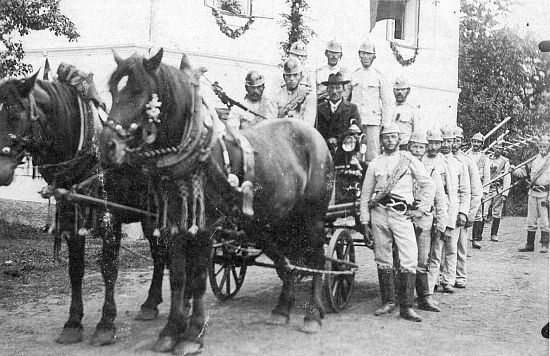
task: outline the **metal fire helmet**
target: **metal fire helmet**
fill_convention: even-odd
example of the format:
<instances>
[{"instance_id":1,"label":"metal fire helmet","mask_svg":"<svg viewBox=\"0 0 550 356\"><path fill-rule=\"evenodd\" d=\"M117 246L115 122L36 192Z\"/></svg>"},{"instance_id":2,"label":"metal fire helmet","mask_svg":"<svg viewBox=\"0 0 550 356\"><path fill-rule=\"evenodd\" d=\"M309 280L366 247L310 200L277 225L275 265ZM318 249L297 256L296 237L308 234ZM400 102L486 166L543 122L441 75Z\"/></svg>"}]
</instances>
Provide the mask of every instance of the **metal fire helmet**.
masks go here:
<instances>
[{"instance_id":1,"label":"metal fire helmet","mask_svg":"<svg viewBox=\"0 0 550 356\"><path fill-rule=\"evenodd\" d=\"M472 136L471 140L475 140L483 142L484 140L484 138L482 134L478 132L479 133L477 133L473 136Z\"/></svg>"},{"instance_id":2,"label":"metal fire helmet","mask_svg":"<svg viewBox=\"0 0 550 356\"><path fill-rule=\"evenodd\" d=\"M432 129L427 131L427 141L436 141L443 142L442 130Z\"/></svg>"},{"instance_id":3,"label":"metal fire helmet","mask_svg":"<svg viewBox=\"0 0 550 356\"><path fill-rule=\"evenodd\" d=\"M392 133L400 133L400 130L398 124L394 122L385 123L381 130L380 135Z\"/></svg>"},{"instance_id":4,"label":"metal fire helmet","mask_svg":"<svg viewBox=\"0 0 550 356\"><path fill-rule=\"evenodd\" d=\"M286 60L283 65L283 70L284 74L292 74L301 73L302 71L302 67L301 63L298 59L291 57Z\"/></svg>"},{"instance_id":5,"label":"metal fire helmet","mask_svg":"<svg viewBox=\"0 0 550 356\"><path fill-rule=\"evenodd\" d=\"M428 141L426 133L415 131L417 132L413 132L409 141L410 142L412 142L424 144L428 144Z\"/></svg>"},{"instance_id":6,"label":"metal fire helmet","mask_svg":"<svg viewBox=\"0 0 550 356\"><path fill-rule=\"evenodd\" d=\"M394 83L394 89L405 89L410 88L409 82L407 78L403 77L397 77Z\"/></svg>"},{"instance_id":7,"label":"metal fire helmet","mask_svg":"<svg viewBox=\"0 0 550 356\"><path fill-rule=\"evenodd\" d=\"M333 52L342 53L342 47L341 43L337 40L335 39L331 39L327 44L325 50L328 51Z\"/></svg>"},{"instance_id":8,"label":"metal fire helmet","mask_svg":"<svg viewBox=\"0 0 550 356\"><path fill-rule=\"evenodd\" d=\"M442 139L455 139L455 137L456 137L453 129L447 126L444 127L440 129L441 133L442 141L444 140Z\"/></svg>"},{"instance_id":9,"label":"metal fire helmet","mask_svg":"<svg viewBox=\"0 0 550 356\"><path fill-rule=\"evenodd\" d=\"M307 56L307 50L306 45L302 40L298 40L291 45L289 53L292 54L302 56Z\"/></svg>"},{"instance_id":10,"label":"metal fire helmet","mask_svg":"<svg viewBox=\"0 0 550 356\"><path fill-rule=\"evenodd\" d=\"M263 75L257 71L253 70L247 73L245 80L247 86L255 87L258 86L265 84L265 79Z\"/></svg>"},{"instance_id":11,"label":"metal fire helmet","mask_svg":"<svg viewBox=\"0 0 550 356\"><path fill-rule=\"evenodd\" d=\"M455 127L454 131L455 135L457 138L461 138L464 139L463 129L459 127Z\"/></svg>"},{"instance_id":12,"label":"metal fire helmet","mask_svg":"<svg viewBox=\"0 0 550 356\"><path fill-rule=\"evenodd\" d=\"M361 52L365 52L375 54L376 52L374 43L373 43L369 40L362 42L361 44L358 51Z\"/></svg>"}]
</instances>

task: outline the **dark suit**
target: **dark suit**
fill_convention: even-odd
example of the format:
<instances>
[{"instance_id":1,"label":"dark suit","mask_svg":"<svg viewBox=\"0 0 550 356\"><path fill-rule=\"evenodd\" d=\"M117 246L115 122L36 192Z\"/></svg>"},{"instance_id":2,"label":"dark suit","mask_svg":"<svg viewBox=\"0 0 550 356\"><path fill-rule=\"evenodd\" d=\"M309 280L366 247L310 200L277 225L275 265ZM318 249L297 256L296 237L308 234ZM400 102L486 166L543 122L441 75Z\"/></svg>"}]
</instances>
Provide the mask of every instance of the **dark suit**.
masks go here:
<instances>
[{"instance_id":1,"label":"dark suit","mask_svg":"<svg viewBox=\"0 0 550 356\"><path fill-rule=\"evenodd\" d=\"M342 140L350 125L350 120L355 119L358 127L361 128L361 119L356 105L344 100L343 99L336 111L332 114L330 104L327 100L318 105L318 109L317 128L326 141L331 137L337 138L338 146L340 146Z\"/></svg>"}]
</instances>

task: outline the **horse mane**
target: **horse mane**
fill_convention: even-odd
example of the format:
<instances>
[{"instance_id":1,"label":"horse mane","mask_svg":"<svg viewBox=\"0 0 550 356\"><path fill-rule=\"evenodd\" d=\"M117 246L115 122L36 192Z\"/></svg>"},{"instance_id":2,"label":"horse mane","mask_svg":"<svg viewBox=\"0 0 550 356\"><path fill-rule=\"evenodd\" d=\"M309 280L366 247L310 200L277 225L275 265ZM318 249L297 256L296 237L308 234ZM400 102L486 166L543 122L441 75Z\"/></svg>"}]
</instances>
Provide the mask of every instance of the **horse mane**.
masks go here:
<instances>
[{"instance_id":1,"label":"horse mane","mask_svg":"<svg viewBox=\"0 0 550 356\"><path fill-rule=\"evenodd\" d=\"M191 79L188 72L166 64L160 63L157 69L148 72L144 65L144 56L135 54L130 57L119 64L117 68L113 73L109 81L109 88L115 87L124 76L129 75L127 85L132 85L139 86L146 91L157 94L162 105L160 109L162 117L169 119L162 121L164 125L168 125L167 129L159 130L159 135L155 143L157 145L171 146L179 144L182 136L182 126L186 127L193 113L192 105L186 105L186 103L192 103L193 98L193 94L189 89L191 86ZM181 120L185 120L185 125L181 125Z\"/></svg>"}]
</instances>

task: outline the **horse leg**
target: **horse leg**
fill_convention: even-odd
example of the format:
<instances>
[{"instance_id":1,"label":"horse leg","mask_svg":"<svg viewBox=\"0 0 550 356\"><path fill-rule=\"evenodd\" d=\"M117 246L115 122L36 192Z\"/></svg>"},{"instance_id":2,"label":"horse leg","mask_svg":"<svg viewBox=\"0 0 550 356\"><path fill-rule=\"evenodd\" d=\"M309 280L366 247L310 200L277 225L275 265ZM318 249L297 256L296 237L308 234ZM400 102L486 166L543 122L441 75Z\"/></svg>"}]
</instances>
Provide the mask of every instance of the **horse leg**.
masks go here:
<instances>
[{"instance_id":1,"label":"horse leg","mask_svg":"<svg viewBox=\"0 0 550 356\"><path fill-rule=\"evenodd\" d=\"M272 311L267 324L280 325L286 325L290 320L290 313L295 301L295 271L291 271L287 269L286 265L281 265L281 263L276 263L277 267L276 268L277 272L283 283L282 289L276 307Z\"/></svg>"},{"instance_id":2,"label":"horse leg","mask_svg":"<svg viewBox=\"0 0 550 356\"><path fill-rule=\"evenodd\" d=\"M74 215L68 212L65 207L60 207L59 213L60 229L61 233L67 236L68 251L69 259L69 274L71 285L71 301L69 317L60 335L56 338L56 342L62 344L68 344L80 342L83 338L83 327L81 323L84 314L82 296L82 283L84 272L85 237L73 233L75 227L66 223L74 221Z\"/></svg>"},{"instance_id":3,"label":"horse leg","mask_svg":"<svg viewBox=\"0 0 550 356\"><path fill-rule=\"evenodd\" d=\"M306 314L304 318L304 325L300 330L306 333L317 333L321 328L322 324L321 319L324 318L324 310L321 297L322 289L322 275L317 273L313 275L311 295L306 310ZM308 252L306 252L306 258L309 258L309 263L312 268L320 270L324 269L325 262L324 255L324 224L321 219L306 221L305 228L308 239Z\"/></svg>"},{"instance_id":4,"label":"horse leg","mask_svg":"<svg viewBox=\"0 0 550 356\"><path fill-rule=\"evenodd\" d=\"M102 313L102 317L96 326L96 329L89 344L96 346L100 346L112 344L116 341L116 328L114 323L117 313L115 301L115 285L118 275L118 261L121 238L121 223L117 221L108 220L106 215L100 226L99 232L103 238L101 262L101 270L105 286L105 298Z\"/></svg>"},{"instance_id":5,"label":"horse leg","mask_svg":"<svg viewBox=\"0 0 550 356\"><path fill-rule=\"evenodd\" d=\"M194 355L201 352L204 344L203 340L205 335L206 321L204 303L204 295L206 291L207 282L207 273L209 253L210 248L207 231L201 230L188 241L186 250L188 265L185 292L186 306L192 305L192 312L190 316L188 328L184 336L184 340L179 343L175 351L177 355Z\"/></svg>"},{"instance_id":6,"label":"horse leg","mask_svg":"<svg viewBox=\"0 0 550 356\"><path fill-rule=\"evenodd\" d=\"M151 283L146 301L142 304L139 312L135 318L135 320L153 320L157 318L159 314L158 306L162 301L162 286L164 274L164 270L166 263L166 248L161 241L159 244L159 239L153 235L154 228L152 222L143 220L142 223L144 234L149 242L151 253L153 260L154 268Z\"/></svg>"},{"instance_id":7,"label":"horse leg","mask_svg":"<svg viewBox=\"0 0 550 356\"><path fill-rule=\"evenodd\" d=\"M171 304L167 323L161 332L154 346L154 350L161 352L167 352L173 350L174 348L183 337L187 327L187 318L188 312L186 308L184 296L186 281L186 255L185 251L187 234L175 233L171 235L171 242L169 254L170 258L169 264L170 268Z\"/></svg>"}]
</instances>

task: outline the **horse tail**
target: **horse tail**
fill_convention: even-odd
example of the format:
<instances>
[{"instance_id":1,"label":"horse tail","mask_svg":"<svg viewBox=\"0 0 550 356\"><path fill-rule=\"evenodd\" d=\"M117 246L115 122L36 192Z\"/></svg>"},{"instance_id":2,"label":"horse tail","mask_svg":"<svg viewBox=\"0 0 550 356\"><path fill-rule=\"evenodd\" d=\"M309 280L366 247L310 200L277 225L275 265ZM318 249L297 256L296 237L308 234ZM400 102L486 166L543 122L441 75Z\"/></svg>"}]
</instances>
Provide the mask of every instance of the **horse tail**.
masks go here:
<instances>
[{"instance_id":1,"label":"horse tail","mask_svg":"<svg viewBox=\"0 0 550 356\"><path fill-rule=\"evenodd\" d=\"M189 71L192 70L192 67L189 60L188 56L184 53L183 52L182 58L180 64L180 70L184 71L189 70Z\"/></svg>"}]
</instances>

